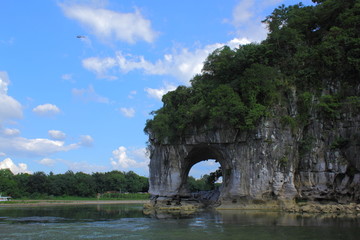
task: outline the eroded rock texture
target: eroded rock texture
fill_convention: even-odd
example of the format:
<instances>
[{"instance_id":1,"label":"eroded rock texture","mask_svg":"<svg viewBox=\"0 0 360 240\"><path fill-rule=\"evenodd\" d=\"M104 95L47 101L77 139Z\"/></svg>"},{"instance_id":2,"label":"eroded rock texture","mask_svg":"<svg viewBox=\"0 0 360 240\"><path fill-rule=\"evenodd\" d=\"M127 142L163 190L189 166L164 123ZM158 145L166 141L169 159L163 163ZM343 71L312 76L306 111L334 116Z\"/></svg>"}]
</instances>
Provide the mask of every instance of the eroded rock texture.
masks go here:
<instances>
[{"instance_id":1,"label":"eroded rock texture","mask_svg":"<svg viewBox=\"0 0 360 240\"><path fill-rule=\"evenodd\" d=\"M341 118L333 121L322 121L318 119L313 120L312 123L305 128L302 140L303 149L300 149L300 155L297 167L298 192L300 196L306 199L317 200L332 200L340 202L347 202L360 201L360 120L359 115L355 116L350 112L347 114L343 114Z\"/></svg>"},{"instance_id":2,"label":"eroded rock texture","mask_svg":"<svg viewBox=\"0 0 360 240\"><path fill-rule=\"evenodd\" d=\"M281 121L281 111L286 111L286 114L298 114L295 105L290 104L288 108L277 112L278 114L263 120L256 130L246 131L222 128L215 131L203 131L195 129L177 144L163 143L158 143L154 139L150 146L150 192L155 200L183 198L188 198L190 194L186 187L187 176L192 166L201 161L209 159L216 159L221 165L223 176L223 185L220 191L219 202L239 202L249 200L293 200L297 198L309 200L321 200L343 202L360 202L360 115L350 111L335 118L328 118L314 112L306 124L300 127L289 127Z\"/></svg>"}]
</instances>

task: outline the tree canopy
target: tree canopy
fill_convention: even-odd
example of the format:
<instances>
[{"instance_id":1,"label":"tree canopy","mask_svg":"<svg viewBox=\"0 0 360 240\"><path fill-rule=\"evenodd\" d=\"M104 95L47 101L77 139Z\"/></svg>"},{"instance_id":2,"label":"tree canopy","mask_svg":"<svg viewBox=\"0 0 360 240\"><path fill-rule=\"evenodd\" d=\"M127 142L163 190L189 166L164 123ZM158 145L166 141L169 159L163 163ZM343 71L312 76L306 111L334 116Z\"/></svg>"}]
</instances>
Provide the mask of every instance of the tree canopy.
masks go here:
<instances>
[{"instance_id":1,"label":"tree canopy","mask_svg":"<svg viewBox=\"0 0 360 240\"><path fill-rule=\"evenodd\" d=\"M359 83L360 73L360 0L314 0L315 6L305 6L301 3L287 7L283 5L277 8L263 21L269 29L268 37L263 42L241 45L237 48L233 49L227 46L217 49L207 57L201 73L193 78L189 87L180 86L174 91L169 92L162 97L163 107L153 112L153 119L147 120L144 131L158 142L168 141L173 142L179 141L194 128L212 129L228 126L240 129L254 129L261 118L267 116L272 106L281 102L291 89L296 88L300 94L320 95L322 91L330 86L336 86L339 91L331 94L338 94L333 98L340 101L357 94L352 86Z\"/></svg>"},{"instance_id":2,"label":"tree canopy","mask_svg":"<svg viewBox=\"0 0 360 240\"><path fill-rule=\"evenodd\" d=\"M148 192L148 178L138 175L131 171L127 172L117 171L116 170L109 172L102 173L98 172L91 174L80 172L75 173L70 170L63 174L53 174L51 171L49 175L42 172L36 172L32 174L22 173L15 175L8 169L0 169L0 194L7 195L17 198L22 198L26 197L35 198L53 196L66 196L89 197L95 197L97 193L104 193L109 191L123 193L127 192L131 193L144 192Z\"/></svg>"}]
</instances>

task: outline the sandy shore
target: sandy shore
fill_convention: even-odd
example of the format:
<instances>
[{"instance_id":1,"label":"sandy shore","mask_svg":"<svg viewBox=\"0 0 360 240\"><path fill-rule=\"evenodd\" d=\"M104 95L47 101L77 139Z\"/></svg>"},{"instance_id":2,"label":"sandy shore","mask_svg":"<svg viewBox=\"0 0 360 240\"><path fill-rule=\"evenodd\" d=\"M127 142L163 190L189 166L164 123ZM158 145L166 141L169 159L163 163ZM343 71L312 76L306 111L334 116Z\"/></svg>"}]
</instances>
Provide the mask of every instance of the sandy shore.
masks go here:
<instances>
[{"instance_id":1,"label":"sandy shore","mask_svg":"<svg viewBox=\"0 0 360 240\"><path fill-rule=\"evenodd\" d=\"M99 204L144 204L149 202L149 200L22 200L16 201L18 200L14 200L9 203L0 202L0 207L4 207L29 206L38 206L59 205L80 205Z\"/></svg>"}]
</instances>

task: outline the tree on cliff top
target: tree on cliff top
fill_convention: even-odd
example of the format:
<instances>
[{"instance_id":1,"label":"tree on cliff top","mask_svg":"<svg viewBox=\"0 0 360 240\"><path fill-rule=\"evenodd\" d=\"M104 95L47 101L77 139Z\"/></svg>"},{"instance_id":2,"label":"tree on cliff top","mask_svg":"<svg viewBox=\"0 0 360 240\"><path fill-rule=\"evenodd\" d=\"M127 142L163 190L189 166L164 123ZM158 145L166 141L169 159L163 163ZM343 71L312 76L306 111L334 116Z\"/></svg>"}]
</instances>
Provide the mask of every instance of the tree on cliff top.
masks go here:
<instances>
[{"instance_id":1,"label":"tree on cliff top","mask_svg":"<svg viewBox=\"0 0 360 240\"><path fill-rule=\"evenodd\" d=\"M162 99L163 107L153 112L154 118L147 121L144 131L153 137L159 142L167 141L174 142L178 141L196 126L205 129L215 129L225 126L229 126L240 129L254 129L260 119L268 114L268 109L275 104L280 104L281 96L286 94L290 87L296 87L299 92L310 92L314 94L318 94L329 85L342 85L343 96L356 95L353 86L358 83L360 76L360 0L314 0L316 6L305 6L301 4L286 7L283 5L275 9L263 22L267 24L269 31L268 38L259 44L240 45L236 50L225 46L216 50L207 57L201 73L192 79L190 87L180 86L175 90L164 95Z\"/></svg>"}]
</instances>

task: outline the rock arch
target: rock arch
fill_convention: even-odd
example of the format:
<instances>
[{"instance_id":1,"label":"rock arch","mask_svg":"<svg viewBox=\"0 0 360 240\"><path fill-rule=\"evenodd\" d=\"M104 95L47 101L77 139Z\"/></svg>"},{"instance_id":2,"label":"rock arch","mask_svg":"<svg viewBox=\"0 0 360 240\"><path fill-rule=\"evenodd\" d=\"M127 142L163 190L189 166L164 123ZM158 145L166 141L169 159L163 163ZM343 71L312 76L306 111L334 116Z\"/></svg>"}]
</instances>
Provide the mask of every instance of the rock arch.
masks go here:
<instances>
[{"instance_id":1,"label":"rock arch","mask_svg":"<svg viewBox=\"0 0 360 240\"><path fill-rule=\"evenodd\" d=\"M167 142L159 143L154 136L149 137L153 140L149 146L150 160L149 192L152 196L152 204L160 203L164 198L167 203L176 199L176 203L189 196L189 192L186 188L186 179L191 168L195 163L208 159L216 159L222 167L224 184L219 200L222 204L232 203L265 202L275 200L279 203L289 200L293 200L297 197L309 200L326 200L343 202L360 201L360 182L358 132L360 125L360 116L332 123L338 131L334 131L327 127L329 123L316 118L304 129L297 129L297 132L289 127L284 127L278 118L263 121L255 131L242 131L234 129L221 129L210 131L201 131L195 128L192 134L183 137L179 143L173 144ZM340 137L350 139L346 146L335 148L334 143Z\"/></svg>"},{"instance_id":2,"label":"rock arch","mask_svg":"<svg viewBox=\"0 0 360 240\"><path fill-rule=\"evenodd\" d=\"M293 198L297 193L294 183L293 162L289 162L288 166L279 166L278 161L284 156L292 157L293 151L286 152L286 146L290 144L296 144L294 139L290 137L285 141L280 142L270 141L271 138L275 138L284 139L283 134L288 134L288 131L278 131L274 125L267 124L261 131L245 132L241 132L235 129L223 129L215 131L196 132L186 138L179 144L157 144L155 143L150 145L150 177L149 179L150 187L149 191L153 198L158 200L165 199L185 198L189 196L189 192L186 188L186 181L191 167L198 162L208 159L215 159L220 163L223 174L223 185L220 196L220 202L237 202L241 200L256 199L263 199L275 196L283 198Z\"/></svg>"},{"instance_id":3,"label":"rock arch","mask_svg":"<svg viewBox=\"0 0 360 240\"><path fill-rule=\"evenodd\" d=\"M220 164L223 175L223 183L222 188L220 193L221 195L222 189L226 189L226 185L227 186L230 178L232 177L224 173L231 173L231 161L229 161L217 147L216 145L199 144L192 147L192 148L187 155L183 160L184 162L184 166L182 169L181 176L182 182L180 188L184 190L181 192L188 192L188 189L186 189L186 181L188 177L190 171L192 167L198 163L209 159L213 159Z\"/></svg>"},{"instance_id":4,"label":"rock arch","mask_svg":"<svg viewBox=\"0 0 360 240\"><path fill-rule=\"evenodd\" d=\"M176 196L188 196L190 192L186 188L186 180L191 169L195 164L208 159L216 159L220 164L223 172L230 172L231 166L231 162L224 156L223 151L219 150L217 145L200 143L201 144L170 145L160 145L156 147L151 151L150 172L150 188L149 192L153 195L158 196L165 196L169 197ZM223 181L228 182L229 177L223 175Z\"/></svg>"}]
</instances>

